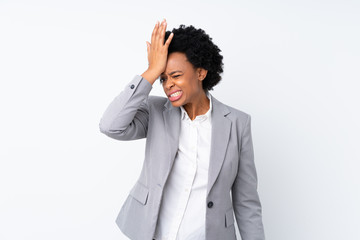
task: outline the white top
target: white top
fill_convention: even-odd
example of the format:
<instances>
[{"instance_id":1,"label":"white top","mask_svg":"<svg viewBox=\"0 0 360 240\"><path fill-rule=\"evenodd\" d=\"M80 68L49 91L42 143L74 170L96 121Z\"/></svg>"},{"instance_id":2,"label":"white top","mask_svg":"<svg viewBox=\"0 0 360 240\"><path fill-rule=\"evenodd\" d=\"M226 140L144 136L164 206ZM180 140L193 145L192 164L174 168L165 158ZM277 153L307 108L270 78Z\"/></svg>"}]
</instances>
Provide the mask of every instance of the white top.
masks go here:
<instances>
[{"instance_id":1,"label":"white top","mask_svg":"<svg viewBox=\"0 0 360 240\"><path fill-rule=\"evenodd\" d=\"M212 105L211 94L207 93L210 103L210 109L203 115L199 115L192 121L183 107L181 105L181 123L178 152L168 179L164 187L163 198L160 209L158 221L155 236L155 240L205 240L205 230L206 200L208 177L208 170L210 157L211 137L211 115Z\"/></svg>"}]
</instances>

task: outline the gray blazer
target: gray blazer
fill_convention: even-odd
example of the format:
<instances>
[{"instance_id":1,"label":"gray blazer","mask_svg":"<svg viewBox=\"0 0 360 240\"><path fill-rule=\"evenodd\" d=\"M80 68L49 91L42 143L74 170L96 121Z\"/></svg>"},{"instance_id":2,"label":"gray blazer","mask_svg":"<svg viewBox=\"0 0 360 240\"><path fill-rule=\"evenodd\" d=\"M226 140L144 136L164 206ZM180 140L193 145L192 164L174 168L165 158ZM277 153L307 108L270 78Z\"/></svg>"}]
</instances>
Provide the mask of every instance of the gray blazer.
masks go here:
<instances>
[{"instance_id":1,"label":"gray blazer","mask_svg":"<svg viewBox=\"0 0 360 240\"><path fill-rule=\"evenodd\" d=\"M100 131L111 138L119 140L130 140L146 138L145 157L140 175L124 203L116 219L116 223L123 233L131 239L136 240L152 240L154 235L164 186L168 177L177 153L180 127L180 107L173 107L168 98L149 95L152 85L140 75L136 75L119 95L108 106L101 119L99 125ZM235 216L242 240L265 240L261 205L257 189L257 176L254 159L251 130L251 119L249 114L226 105L211 96L212 100L212 137L207 189L206 208L206 240L236 240L234 221Z\"/></svg>"}]
</instances>

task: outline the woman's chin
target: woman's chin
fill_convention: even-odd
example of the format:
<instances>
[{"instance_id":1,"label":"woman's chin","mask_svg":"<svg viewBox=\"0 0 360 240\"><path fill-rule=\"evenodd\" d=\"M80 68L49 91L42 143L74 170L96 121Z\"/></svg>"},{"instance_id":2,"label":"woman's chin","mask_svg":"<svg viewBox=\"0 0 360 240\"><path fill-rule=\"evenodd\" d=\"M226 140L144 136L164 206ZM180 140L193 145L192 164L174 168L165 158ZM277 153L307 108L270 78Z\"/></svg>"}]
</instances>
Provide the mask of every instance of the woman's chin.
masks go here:
<instances>
[{"instance_id":1,"label":"woman's chin","mask_svg":"<svg viewBox=\"0 0 360 240\"><path fill-rule=\"evenodd\" d=\"M173 105L171 106L175 107L179 107L183 105L183 103L182 105L180 101L174 101L170 103Z\"/></svg>"}]
</instances>

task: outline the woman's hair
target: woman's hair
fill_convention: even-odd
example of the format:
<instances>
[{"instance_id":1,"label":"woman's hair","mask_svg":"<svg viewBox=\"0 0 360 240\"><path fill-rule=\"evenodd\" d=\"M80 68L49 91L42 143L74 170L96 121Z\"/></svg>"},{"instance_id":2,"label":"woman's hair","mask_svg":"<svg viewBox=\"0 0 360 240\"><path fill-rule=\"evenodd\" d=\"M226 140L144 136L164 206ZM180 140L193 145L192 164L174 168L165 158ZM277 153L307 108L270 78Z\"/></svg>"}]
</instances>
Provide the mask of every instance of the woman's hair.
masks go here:
<instances>
[{"instance_id":1,"label":"woman's hair","mask_svg":"<svg viewBox=\"0 0 360 240\"><path fill-rule=\"evenodd\" d=\"M219 83L221 79L220 75L223 71L223 56L220 54L221 50L212 42L212 38L201 29L197 29L191 25L186 27L182 23L179 28L175 28L171 31L166 31L164 43L172 31L174 34L173 39L172 39L168 49L168 54L175 52L180 52L185 53L188 60L193 66L195 68L199 67L208 70L207 75L202 82L202 86L205 91L213 90L213 87Z\"/></svg>"}]
</instances>

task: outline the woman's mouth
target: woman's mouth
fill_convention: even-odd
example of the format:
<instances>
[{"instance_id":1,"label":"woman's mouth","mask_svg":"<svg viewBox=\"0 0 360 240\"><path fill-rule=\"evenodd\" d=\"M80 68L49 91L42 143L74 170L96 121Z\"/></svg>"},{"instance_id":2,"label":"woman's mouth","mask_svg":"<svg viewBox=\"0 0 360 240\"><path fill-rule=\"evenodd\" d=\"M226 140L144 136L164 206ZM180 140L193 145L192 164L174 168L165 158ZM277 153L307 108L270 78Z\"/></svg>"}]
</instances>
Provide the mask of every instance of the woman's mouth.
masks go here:
<instances>
[{"instance_id":1,"label":"woman's mouth","mask_svg":"<svg viewBox=\"0 0 360 240\"><path fill-rule=\"evenodd\" d=\"M170 95L169 94L169 98L168 96L169 100L173 102L174 101L176 101L181 98L182 94L182 91L180 90L178 91L177 91L173 93Z\"/></svg>"}]
</instances>

